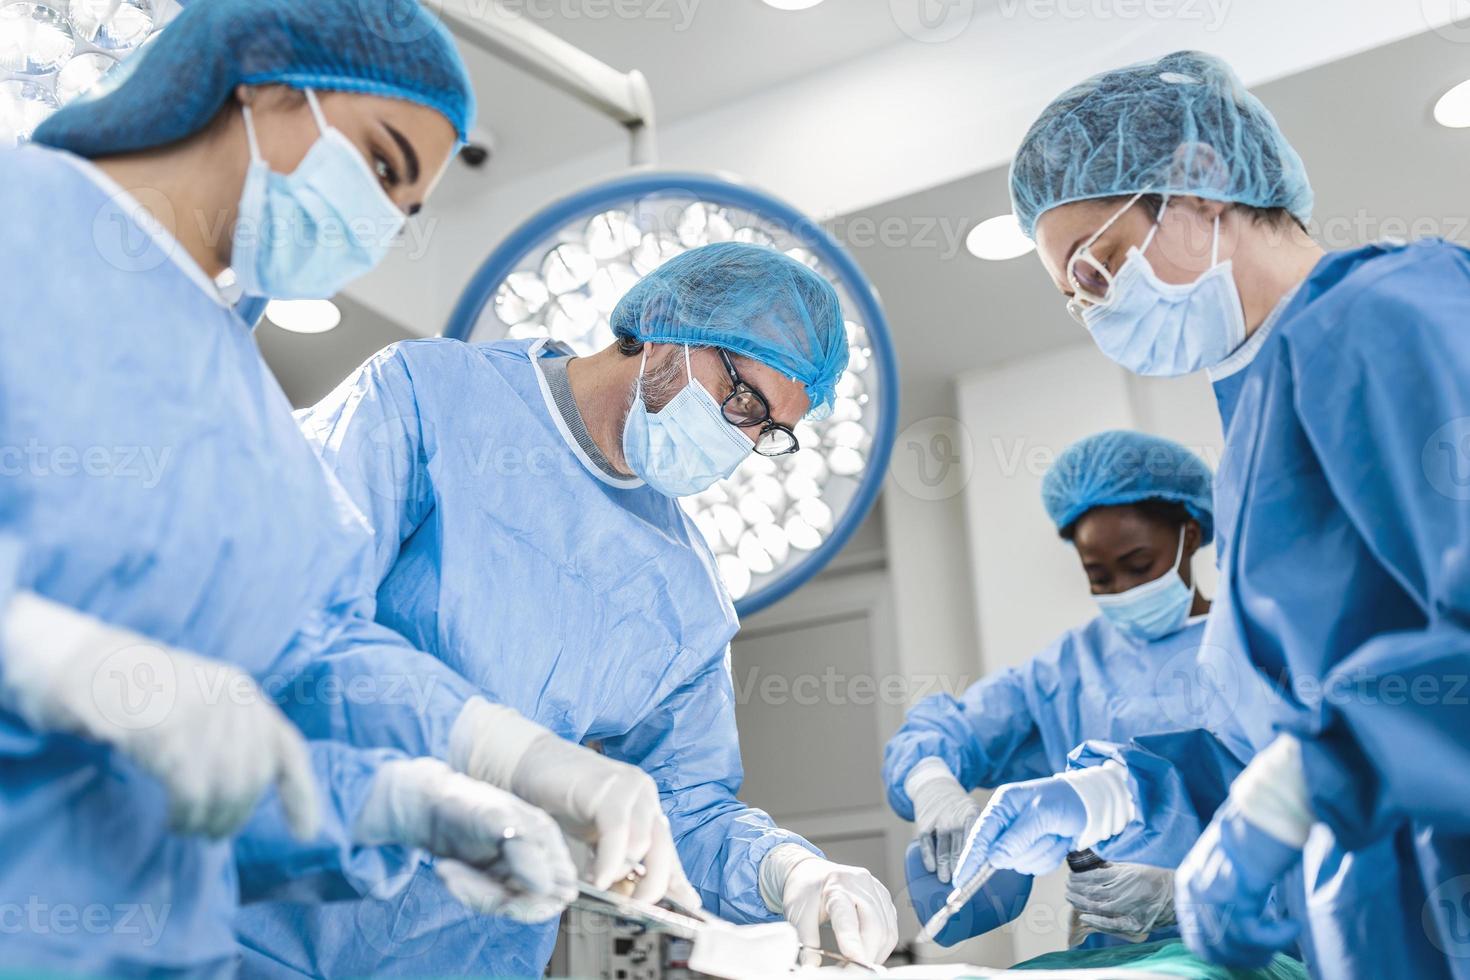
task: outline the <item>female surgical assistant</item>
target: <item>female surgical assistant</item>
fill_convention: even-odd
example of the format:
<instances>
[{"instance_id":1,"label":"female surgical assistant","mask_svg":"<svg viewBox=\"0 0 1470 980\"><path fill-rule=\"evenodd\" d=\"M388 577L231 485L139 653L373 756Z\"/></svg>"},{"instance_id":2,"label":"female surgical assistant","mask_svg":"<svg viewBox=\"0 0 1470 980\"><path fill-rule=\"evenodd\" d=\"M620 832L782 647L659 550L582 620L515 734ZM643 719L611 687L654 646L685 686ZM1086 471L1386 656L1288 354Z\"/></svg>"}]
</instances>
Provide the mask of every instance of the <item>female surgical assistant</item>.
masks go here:
<instances>
[{"instance_id":1,"label":"female surgical assistant","mask_svg":"<svg viewBox=\"0 0 1470 980\"><path fill-rule=\"evenodd\" d=\"M7 314L0 323L0 447L20 449L23 460L0 480L0 770L0 893L87 926L29 930L6 937L7 968L38 974L217 975L234 969L235 855L228 841L273 784L279 791L259 813L266 866L278 847L298 848L350 890L370 887L417 863L419 846L459 860L455 893L487 910L504 904L503 879L480 871L495 857L537 879L573 873L561 839L545 814L435 761L329 741L307 744L273 701L277 661L337 631L337 590L369 546L368 533L299 431L249 332L213 281L231 264L242 282L269 295L325 295L376 261L384 242L431 188L474 115L468 81L451 40L422 10L370 0L213 0L189 5L109 94L68 105L39 128L35 145L0 155L0 262L6 270ZM382 629L360 651L399 673L416 652ZM501 845L510 827L535 846L519 858Z\"/></svg>"},{"instance_id":2,"label":"female surgical assistant","mask_svg":"<svg viewBox=\"0 0 1470 980\"><path fill-rule=\"evenodd\" d=\"M1062 453L1043 480L1043 503L1062 537L1074 545L1101 615L1067 632L1027 662L979 681L958 698L943 693L919 702L885 748L884 779L891 804L899 815L915 822L926 868L946 883L981 809L968 791L1063 773L1071 750L1090 738L1126 742L1133 737L1203 726L1189 686L1177 683L1178 675L1192 673L1209 605L1195 587L1190 560L1213 536L1212 474L1201 459L1175 442L1135 432L1109 431L1083 439ZM1093 930L1137 937L1174 922L1172 871L1138 864L1112 864L1071 877L1068 894L1080 919L1074 935Z\"/></svg>"},{"instance_id":3,"label":"female surgical assistant","mask_svg":"<svg viewBox=\"0 0 1470 980\"><path fill-rule=\"evenodd\" d=\"M1470 823L1470 783L1446 776L1470 765L1470 715L1458 690L1470 669L1470 522L1465 490L1465 420L1470 417L1470 252L1440 240L1378 245L1325 256L1304 230L1312 199L1303 165L1263 105L1215 58L1188 52L1102 74L1061 95L1031 128L1012 166L1015 208L1058 288L1106 353L1132 371L1155 375L1210 370L1228 433L1216 487L1223 585L1206 633L1206 653L1239 654L1252 677L1238 714L1256 754L1177 873L1183 935L1198 952L1224 962L1256 964L1297 935L1316 972L1325 976L1463 976L1470 972L1459 913ZM1188 759L1161 760L1133 745L1102 754L1125 762L1135 803L1161 763L1190 776ZM980 862L1010 830L1000 820L969 855ZM1273 883L1279 887L1290 917L1274 921L1265 911Z\"/></svg>"}]
</instances>

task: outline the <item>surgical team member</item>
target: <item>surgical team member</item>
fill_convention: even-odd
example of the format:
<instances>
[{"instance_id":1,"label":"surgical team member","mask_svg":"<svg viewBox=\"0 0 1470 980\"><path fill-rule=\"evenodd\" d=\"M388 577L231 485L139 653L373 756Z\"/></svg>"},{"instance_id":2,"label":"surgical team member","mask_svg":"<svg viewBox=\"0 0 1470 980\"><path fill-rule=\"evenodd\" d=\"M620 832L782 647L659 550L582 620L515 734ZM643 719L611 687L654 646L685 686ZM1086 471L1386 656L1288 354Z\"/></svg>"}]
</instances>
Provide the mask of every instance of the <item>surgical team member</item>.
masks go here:
<instances>
[{"instance_id":1,"label":"surgical team member","mask_svg":"<svg viewBox=\"0 0 1470 980\"><path fill-rule=\"evenodd\" d=\"M1057 286L1105 354L1138 374L1213 373L1228 435L1216 487L1223 586L1207 630L1206 648L1241 654L1272 692L1240 712L1257 753L1178 872L1177 902L1183 933L1194 950L1224 963L1259 963L1298 933L1319 976L1466 976L1457 877L1470 870L1470 782L1449 776L1470 767L1470 713L1458 691L1470 669L1470 511L1463 493L1470 397L1470 253L1440 240L1378 245L1325 255L1304 230L1313 200L1303 165L1265 108L1217 58L1186 52L1098 76L1059 96L1027 133L1010 174L1016 211ZM998 821L970 855L975 862L1008 847L996 839L1071 832L1033 813L1025 822ZM1147 811L1147 771L1160 760L1131 748L1122 797ZM1271 884L1284 882L1290 921L1265 916Z\"/></svg>"},{"instance_id":2,"label":"surgical team member","mask_svg":"<svg viewBox=\"0 0 1470 980\"><path fill-rule=\"evenodd\" d=\"M918 703L885 748L884 777L890 802L899 815L915 822L925 867L946 883L981 809L968 791L1061 773L1073 748L1089 738L1124 742L1136 736L1200 726L1189 688L1175 683L1180 666L1192 671L1210 603L1195 588L1191 559L1213 537L1212 476L1204 461L1175 442L1137 432L1108 431L1083 439L1063 452L1042 481L1042 500L1061 537L1073 544L1101 614L1083 626L1067 631L1029 661L973 684L960 699L941 693ZM1172 871L1142 864L1112 863L1069 878L1068 897L1080 924L1073 932L1096 931L1136 939L1174 923ZM1090 770L1080 770L1056 791L1086 795Z\"/></svg>"},{"instance_id":3,"label":"surgical team member","mask_svg":"<svg viewBox=\"0 0 1470 980\"><path fill-rule=\"evenodd\" d=\"M738 624L711 553L677 499L712 487L756 452L774 457L799 450L793 425L828 410L848 356L838 295L820 275L773 249L726 242L676 255L633 287L613 312L614 345L582 359L539 339L471 345L449 340L413 341L388 347L300 420L377 532L377 616L467 676L482 692L454 728L451 753L465 772L512 790L576 828L598 809L635 808L628 829L640 854L651 841L648 892L657 898L682 864L698 893L686 897L737 923L790 918L806 943L819 943L819 923L830 920L842 953L867 961L884 961L897 940L896 913L885 887L864 870L828 862L811 845L735 798L742 782L728 646ZM434 877L424 873L386 908L245 909L240 928L249 973L283 964L312 975L423 974L541 975L556 931L475 918L446 906ZM377 950L362 941L358 921L401 922L407 929L397 950ZM471 738L475 716L500 738ZM679 854L657 847L671 831Z\"/></svg>"},{"instance_id":4,"label":"surgical team member","mask_svg":"<svg viewBox=\"0 0 1470 980\"><path fill-rule=\"evenodd\" d=\"M258 684L286 649L324 623L331 590L366 553L369 535L296 427L287 402L213 279L230 264L253 291L272 296L326 295L377 262L389 237L431 189L473 116L469 83L450 39L421 10L369 0L212 0L187 6L111 94L68 106L38 129L36 145L0 155L1 260L7 313L0 322L0 447L8 467L0 490L0 894L23 910L24 930L7 925L5 968L49 974L218 975L234 968L235 861L228 841L273 783L271 834L307 838L319 861L370 885L411 864L420 845L455 859L456 893L487 909L503 905L502 878L479 870L493 856L574 874L552 820L509 795L431 761L331 742L306 744ZM400 671L412 650L401 638L371 647ZM508 855L501 835L513 827L538 847Z\"/></svg>"}]
</instances>

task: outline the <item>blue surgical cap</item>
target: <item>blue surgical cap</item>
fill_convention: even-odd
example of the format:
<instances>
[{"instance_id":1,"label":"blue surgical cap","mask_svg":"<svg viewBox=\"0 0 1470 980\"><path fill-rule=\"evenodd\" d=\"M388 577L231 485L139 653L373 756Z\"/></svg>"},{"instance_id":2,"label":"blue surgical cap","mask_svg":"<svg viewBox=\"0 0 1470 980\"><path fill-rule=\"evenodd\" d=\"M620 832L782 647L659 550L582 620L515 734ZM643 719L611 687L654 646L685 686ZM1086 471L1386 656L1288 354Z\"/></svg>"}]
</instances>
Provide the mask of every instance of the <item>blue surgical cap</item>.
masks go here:
<instances>
[{"instance_id":1,"label":"blue surgical cap","mask_svg":"<svg viewBox=\"0 0 1470 980\"><path fill-rule=\"evenodd\" d=\"M845 324L838 295L832 285L813 269L773 248L729 242L702 246L677 255L638 282L624 295L612 314L611 325L615 335L642 341L719 347L755 359L804 384L810 403L807 418L822 418L831 410L836 382L847 368L848 352Z\"/></svg>"},{"instance_id":2,"label":"blue surgical cap","mask_svg":"<svg viewBox=\"0 0 1470 980\"><path fill-rule=\"evenodd\" d=\"M1082 200L1148 193L1192 196L1263 208L1284 208L1305 224L1310 219L1314 197L1302 161L1284 137L1271 114L1222 60L1189 50L1168 55L1159 60L1101 73L1063 93L1044 110L1025 136L1010 169L1012 204L1024 232L1033 239L1038 218L1053 207Z\"/></svg>"},{"instance_id":3,"label":"blue surgical cap","mask_svg":"<svg viewBox=\"0 0 1470 980\"><path fill-rule=\"evenodd\" d=\"M461 141L466 141L476 113L471 83L453 40L438 20L414 0L194 0L124 67L124 81L98 97L79 99L46 119L35 131L33 140L90 158L160 146L192 135L211 121L230 98L237 85L283 84L296 88L358 92L407 100L435 109L451 121Z\"/></svg>"},{"instance_id":4,"label":"blue surgical cap","mask_svg":"<svg viewBox=\"0 0 1470 980\"><path fill-rule=\"evenodd\" d=\"M1046 474L1042 483L1042 501L1058 531L1066 529L1092 508L1136 503L1150 499L1181 503L1202 528L1202 545L1213 539L1212 474L1206 462L1185 447L1168 439L1128 430L1110 430L1083 439L1066 448Z\"/></svg>"}]
</instances>

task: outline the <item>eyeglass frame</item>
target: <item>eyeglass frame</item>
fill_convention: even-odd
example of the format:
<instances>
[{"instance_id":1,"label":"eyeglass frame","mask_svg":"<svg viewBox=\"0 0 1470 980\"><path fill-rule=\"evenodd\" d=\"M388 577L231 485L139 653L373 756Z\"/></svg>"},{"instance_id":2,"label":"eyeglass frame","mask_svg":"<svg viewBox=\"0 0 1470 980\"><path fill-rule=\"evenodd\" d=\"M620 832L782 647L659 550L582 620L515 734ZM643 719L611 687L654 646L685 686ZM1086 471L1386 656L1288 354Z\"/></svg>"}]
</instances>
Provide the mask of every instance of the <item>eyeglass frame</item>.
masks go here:
<instances>
[{"instance_id":1,"label":"eyeglass frame","mask_svg":"<svg viewBox=\"0 0 1470 980\"><path fill-rule=\"evenodd\" d=\"M1080 246L1071 254L1064 272L1074 294L1066 300L1067 312L1080 324L1087 326L1083 314L1087 308L1108 306L1111 301L1112 289L1115 277L1102 263L1092 255L1090 249L1111 226L1139 201L1152 192L1145 190L1135 194ZM1100 296L1083 289L1075 273L1075 267L1079 261L1084 261L1100 274L1107 284L1108 290L1106 295ZM1141 252L1146 250L1158 229L1162 216L1162 209L1144 242L1140 247Z\"/></svg>"},{"instance_id":2,"label":"eyeglass frame","mask_svg":"<svg viewBox=\"0 0 1470 980\"><path fill-rule=\"evenodd\" d=\"M800 444L792 428L773 419L771 415L769 402L760 391L740 377L727 351L722 348L715 348L726 370L732 385L732 390L721 403L721 413L727 423L738 428L745 428L760 425L761 429L754 440L756 452L768 458L777 458L800 451ZM733 418L728 407L735 398L744 393L756 399L763 408L764 416L758 419L752 419L742 416ZM760 450L761 440L771 431L782 432L791 440L791 447L776 453L765 453Z\"/></svg>"}]
</instances>

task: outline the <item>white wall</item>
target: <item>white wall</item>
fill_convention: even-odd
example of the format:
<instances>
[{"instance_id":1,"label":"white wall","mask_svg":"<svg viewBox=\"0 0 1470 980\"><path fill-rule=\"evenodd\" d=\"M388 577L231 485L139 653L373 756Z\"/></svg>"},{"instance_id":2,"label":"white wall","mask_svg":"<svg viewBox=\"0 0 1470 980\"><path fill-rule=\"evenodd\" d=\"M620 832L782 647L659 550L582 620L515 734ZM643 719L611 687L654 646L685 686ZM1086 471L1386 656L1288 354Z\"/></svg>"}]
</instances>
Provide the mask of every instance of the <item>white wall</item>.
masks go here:
<instances>
[{"instance_id":1,"label":"white wall","mask_svg":"<svg viewBox=\"0 0 1470 980\"><path fill-rule=\"evenodd\" d=\"M973 607L980 644L980 668L987 673L1020 663L1064 629L1084 622L1097 614L1073 550L1059 540L1040 503L1040 482L1055 456L1075 440L1107 428L1135 428L1172 438L1198 451L1212 465L1218 460L1222 438L1211 392L1203 376L1164 381L1135 378L1115 366L1088 343L958 379L959 421L975 443L975 467L963 494L974 583ZM1013 958L1019 960L1065 946L1063 877L1060 873L1038 883L1026 913L1009 928ZM1213 548L1195 559L1195 571L1207 596L1215 586Z\"/></svg>"}]
</instances>

